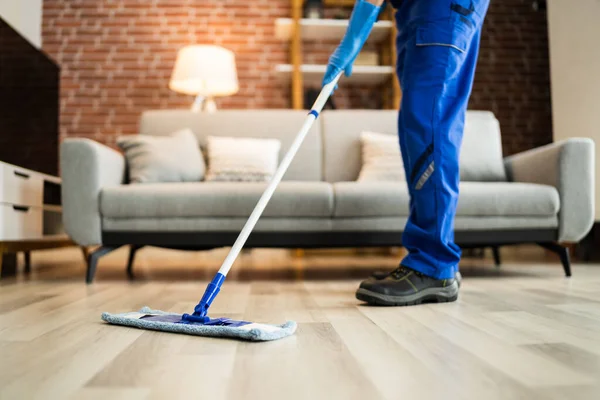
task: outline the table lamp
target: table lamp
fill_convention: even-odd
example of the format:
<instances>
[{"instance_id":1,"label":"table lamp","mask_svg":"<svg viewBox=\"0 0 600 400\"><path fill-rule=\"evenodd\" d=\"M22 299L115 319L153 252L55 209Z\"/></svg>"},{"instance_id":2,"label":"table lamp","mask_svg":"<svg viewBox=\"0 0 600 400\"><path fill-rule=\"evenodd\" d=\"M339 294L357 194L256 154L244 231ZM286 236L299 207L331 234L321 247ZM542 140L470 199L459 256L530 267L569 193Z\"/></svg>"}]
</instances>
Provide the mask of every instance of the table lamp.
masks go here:
<instances>
[{"instance_id":1,"label":"table lamp","mask_svg":"<svg viewBox=\"0 0 600 400\"><path fill-rule=\"evenodd\" d=\"M239 90L234 53L222 47L213 45L191 45L183 48L179 51L177 57L169 85L170 89L176 92L196 96L195 100L191 107L192 111L197 112L201 110L205 112L214 112L217 108L213 97L233 95Z\"/></svg>"}]
</instances>

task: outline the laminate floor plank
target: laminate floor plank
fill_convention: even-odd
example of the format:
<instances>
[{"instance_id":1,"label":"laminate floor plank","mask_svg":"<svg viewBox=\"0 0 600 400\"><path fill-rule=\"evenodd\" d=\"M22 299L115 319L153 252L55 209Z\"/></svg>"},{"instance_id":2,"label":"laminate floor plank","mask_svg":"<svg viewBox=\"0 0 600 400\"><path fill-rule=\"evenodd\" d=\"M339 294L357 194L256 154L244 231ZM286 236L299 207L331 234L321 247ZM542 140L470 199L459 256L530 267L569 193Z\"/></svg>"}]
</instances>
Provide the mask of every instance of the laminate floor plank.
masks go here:
<instances>
[{"instance_id":1,"label":"laminate floor plank","mask_svg":"<svg viewBox=\"0 0 600 400\"><path fill-rule=\"evenodd\" d=\"M104 388L87 388L87 387L79 390L72 395L69 399L76 400L104 400L108 399L113 400L146 400L150 398L151 393L150 389L120 387L116 389Z\"/></svg>"},{"instance_id":2,"label":"laminate floor plank","mask_svg":"<svg viewBox=\"0 0 600 400\"><path fill-rule=\"evenodd\" d=\"M448 396L448 377L437 374L432 370L419 358L395 341L394 338L359 311L352 309L325 309L325 314L340 337L360 366L363 372L386 399L396 399L404 393L409 393L412 398L443 398ZM437 385L422 384L429 381L438 381Z\"/></svg>"},{"instance_id":3,"label":"laminate floor plank","mask_svg":"<svg viewBox=\"0 0 600 400\"><path fill-rule=\"evenodd\" d=\"M242 398L255 399L265 398L272 399L284 397L288 399L380 399L384 397L365 375L357 362L331 324L327 323L306 323L300 325L296 335L283 341L263 344L243 343L239 345L236 355L234 370L230 382L229 399L238 399Z\"/></svg>"},{"instance_id":4,"label":"laminate floor plank","mask_svg":"<svg viewBox=\"0 0 600 400\"><path fill-rule=\"evenodd\" d=\"M454 344L477 357L484 363L498 370L523 385L533 387L549 385L593 384L593 378L569 369L558 363L554 362L550 359L527 351L486 334L478 329L451 318L434 307L428 307L406 309L406 314L423 325L447 339Z\"/></svg>"},{"instance_id":5,"label":"laminate floor plank","mask_svg":"<svg viewBox=\"0 0 600 400\"><path fill-rule=\"evenodd\" d=\"M447 335L446 329L434 330L412 318L405 310L383 309L365 307L360 310L418 360L434 372L427 380L421 382L421 386L427 382L439 382L441 387L445 387L452 397L458 399L508 399L535 398L535 392L493 363L489 363L452 341L452 336ZM451 330L451 324L446 322L446 328ZM429 307L423 305L422 309Z\"/></svg>"}]
</instances>

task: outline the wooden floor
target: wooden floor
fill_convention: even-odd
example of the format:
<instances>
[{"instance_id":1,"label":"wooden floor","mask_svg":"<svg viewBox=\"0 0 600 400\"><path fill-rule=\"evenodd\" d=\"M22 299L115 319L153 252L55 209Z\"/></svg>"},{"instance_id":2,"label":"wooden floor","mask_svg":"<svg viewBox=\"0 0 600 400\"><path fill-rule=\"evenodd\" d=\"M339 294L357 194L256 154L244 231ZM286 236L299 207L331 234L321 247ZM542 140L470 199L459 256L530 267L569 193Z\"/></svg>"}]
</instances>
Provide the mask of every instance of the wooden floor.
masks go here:
<instances>
[{"instance_id":1,"label":"wooden floor","mask_svg":"<svg viewBox=\"0 0 600 400\"><path fill-rule=\"evenodd\" d=\"M465 259L463 288L457 303L400 308L365 307L353 298L358 281L375 269L395 267L400 255L365 254L359 255L317 253L294 259L288 251L254 251L243 254L211 310L212 315L275 323L293 319L300 324L295 336L270 343L249 343L154 332L106 325L100 319L101 311L122 312L146 306L177 312L191 311L225 255L223 249L199 254L143 248L135 265L139 280L129 284L124 275L125 251L118 251L101 260L96 282L90 286L84 285L81 255L77 248L33 253L33 272L0 282L0 399L149 399L196 398L211 399L600 399L600 265L574 265L574 277L566 280L556 259L535 249L521 248L505 256L505 264L497 270L489 259Z\"/></svg>"}]
</instances>

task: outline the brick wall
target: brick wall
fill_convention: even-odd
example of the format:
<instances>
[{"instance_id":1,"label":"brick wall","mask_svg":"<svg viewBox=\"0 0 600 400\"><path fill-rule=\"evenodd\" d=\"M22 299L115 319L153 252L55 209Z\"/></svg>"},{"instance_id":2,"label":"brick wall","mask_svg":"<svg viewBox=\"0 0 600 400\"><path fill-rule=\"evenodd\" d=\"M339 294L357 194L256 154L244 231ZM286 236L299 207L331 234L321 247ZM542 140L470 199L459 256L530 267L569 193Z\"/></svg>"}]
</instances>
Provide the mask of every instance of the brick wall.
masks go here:
<instances>
[{"instance_id":1,"label":"brick wall","mask_svg":"<svg viewBox=\"0 0 600 400\"><path fill-rule=\"evenodd\" d=\"M288 44L274 38L274 18L290 16L290 0L45 0L43 14L43 49L62 66L61 107L61 137L84 136L112 145L117 134L136 133L139 114L146 109L188 107L193 99L168 90L168 83L177 52L182 46L193 43L211 43L223 45L235 52L241 89L235 96L217 100L221 108L289 108L289 88L277 81L272 71L275 64L288 62ZM551 141L550 96L545 12L534 12L529 2L518 0L492 1L484 30L479 64L470 108L493 110L498 116L502 125L505 153L509 154ZM336 93L337 107L376 108L380 105L380 88L353 87ZM334 45L317 43L305 46L310 62L323 62Z\"/></svg>"},{"instance_id":2,"label":"brick wall","mask_svg":"<svg viewBox=\"0 0 600 400\"><path fill-rule=\"evenodd\" d=\"M536 11L532 8L533 1L513 0L492 1L483 27L480 51L473 90L469 107L473 109L493 110L500 122L504 152L508 155L552 142L552 126L550 80L546 10Z\"/></svg>"}]
</instances>

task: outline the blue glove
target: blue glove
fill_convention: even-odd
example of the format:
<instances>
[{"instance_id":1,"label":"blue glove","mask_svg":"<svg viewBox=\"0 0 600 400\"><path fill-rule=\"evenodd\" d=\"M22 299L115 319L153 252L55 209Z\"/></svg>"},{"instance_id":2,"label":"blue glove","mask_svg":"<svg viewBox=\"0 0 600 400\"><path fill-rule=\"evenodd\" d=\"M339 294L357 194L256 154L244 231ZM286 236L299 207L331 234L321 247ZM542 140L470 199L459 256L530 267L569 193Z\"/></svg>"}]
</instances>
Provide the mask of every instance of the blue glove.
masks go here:
<instances>
[{"instance_id":1,"label":"blue glove","mask_svg":"<svg viewBox=\"0 0 600 400\"><path fill-rule=\"evenodd\" d=\"M359 53L368 37L379 14L381 7L370 3L364 0L357 0L350 18L347 30L340 44L329 58L328 65L322 82L323 86L329 83L343 70L346 76L350 76L352 72L352 64Z\"/></svg>"}]
</instances>

